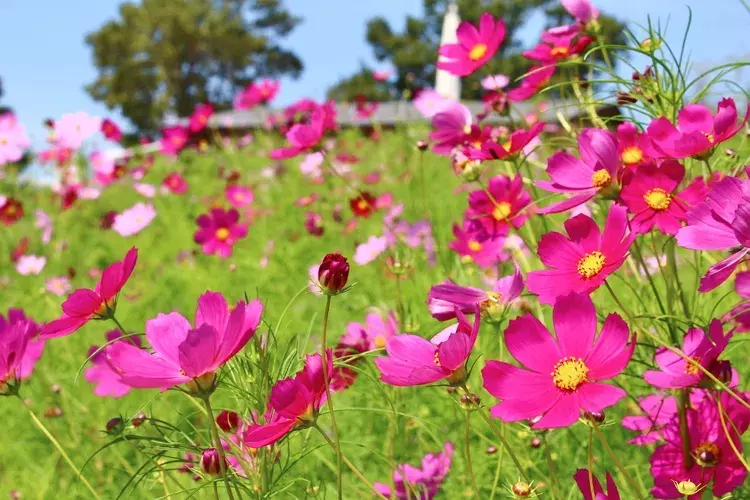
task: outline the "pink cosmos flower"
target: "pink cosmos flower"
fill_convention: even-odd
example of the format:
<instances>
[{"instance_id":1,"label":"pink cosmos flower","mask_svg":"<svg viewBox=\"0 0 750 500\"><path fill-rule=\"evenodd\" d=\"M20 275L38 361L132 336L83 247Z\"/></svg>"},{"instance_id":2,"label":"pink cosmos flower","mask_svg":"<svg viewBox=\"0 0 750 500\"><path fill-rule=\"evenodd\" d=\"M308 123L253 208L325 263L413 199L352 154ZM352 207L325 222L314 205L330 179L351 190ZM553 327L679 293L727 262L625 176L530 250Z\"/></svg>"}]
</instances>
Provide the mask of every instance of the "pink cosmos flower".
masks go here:
<instances>
[{"instance_id":1,"label":"pink cosmos flower","mask_svg":"<svg viewBox=\"0 0 750 500\"><path fill-rule=\"evenodd\" d=\"M581 53L593 42L593 38L586 35L582 35L578 27L563 26L563 27L549 29L542 34L542 42L530 50L524 51L522 55L528 59L545 64L557 63Z\"/></svg>"},{"instance_id":2,"label":"pink cosmos flower","mask_svg":"<svg viewBox=\"0 0 750 500\"><path fill-rule=\"evenodd\" d=\"M647 130L647 134L653 145L655 152L660 153L662 157L680 159L688 157L693 157L701 159L710 157L718 145L732 137L743 128L750 114L750 103L746 109L745 116L741 123L737 123L737 110L734 100L730 98L724 98L718 104L716 114L712 116L710 109L703 104L691 104L684 107L678 114L677 120L679 129L674 126L666 117L660 117L652 121Z\"/></svg>"},{"instance_id":3,"label":"pink cosmos flower","mask_svg":"<svg viewBox=\"0 0 750 500\"><path fill-rule=\"evenodd\" d=\"M584 500L620 500L619 492L610 473L606 473L607 492L605 493L598 479L587 469L578 469L573 476L580 491L583 496Z\"/></svg>"},{"instance_id":4,"label":"pink cosmos flower","mask_svg":"<svg viewBox=\"0 0 750 500\"><path fill-rule=\"evenodd\" d=\"M391 487L387 484L376 482L373 485L376 491L386 498L394 498L400 500L416 499L421 500L430 500L438 493L443 481L450 470L454 448L452 443L447 442L441 453L425 455L422 460L421 468L415 467L407 463L398 465L393 473L393 482L395 486L395 491L391 492Z\"/></svg>"},{"instance_id":5,"label":"pink cosmos flower","mask_svg":"<svg viewBox=\"0 0 750 500\"><path fill-rule=\"evenodd\" d=\"M119 398L129 393L131 389L130 385L123 384L120 380L120 376L106 361L106 348L100 351L96 345L89 348L88 356L91 362L91 366L87 367L84 371L84 378L89 383L95 385L94 392L95 396L106 397ZM140 348L141 346L141 336L132 336L127 339L121 339L122 335L118 329L107 332L106 339L108 343L113 341L129 343L134 344Z\"/></svg>"},{"instance_id":6,"label":"pink cosmos flower","mask_svg":"<svg viewBox=\"0 0 750 500\"><path fill-rule=\"evenodd\" d=\"M54 122L54 131L55 145L59 147L75 150L79 149L85 140L99 131L101 122L100 118L91 116L82 111L70 114L63 114L62 117Z\"/></svg>"},{"instance_id":7,"label":"pink cosmos flower","mask_svg":"<svg viewBox=\"0 0 750 500\"><path fill-rule=\"evenodd\" d=\"M713 398L707 398L695 409L691 408L687 409L687 421L692 460L692 464L688 467L683 458L683 448L678 419L674 418L664 429L665 444L656 448L650 460L652 474L654 478L654 486L651 492L655 498L666 499L677 499L685 496L677 491L676 482L689 480L695 484L706 488L713 481L711 488L714 497L723 497L744 483L748 473L734 449L742 454L742 435L747 429L750 422L750 411L726 392L720 392L718 397L725 415L723 416L727 431L723 430L716 402ZM703 496L702 492L689 496L690 500L698 500ZM747 401L747 393L744 397Z\"/></svg>"},{"instance_id":8,"label":"pink cosmos flower","mask_svg":"<svg viewBox=\"0 0 750 500\"><path fill-rule=\"evenodd\" d=\"M249 425L243 436L243 440L246 445L255 448L259 448L277 442L296 429L309 427L316 419L319 411L326 401L326 394L321 354L306 355L304 368L293 377L280 380L272 388L269 400L269 411L264 425L253 424ZM327 372L331 374L333 367L331 351L329 349L326 356Z\"/></svg>"},{"instance_id":9,"label":"pink cosmos flower","mask_svg":"<svg viewBox=\"0 0 750 500\"><path fill-rule=\"evenodd\" d=\"M527 130L521 129L514 131L504 143L500 144L493 140L487 140L483 142L480 149L475 148L468 151L468 155L471 159L482 160L491 160L504 159L512 156L524 151L531 141L537 138L544 128L545 123L541 122L537 122Z\"/></svg>"},{"instance_id":10,"label":"pink cosmos flower","mask_svg":"<svg viewBox=\"0 0 750 500\"><path fill-rule=\"evenodd\" d=\"M656 443L664 440L664 426L671 422L677 414L677 399L673 396L667 396L662 393L656 393L640 399L638 405L644 414L623 417L621 424L624 428L642 433L628 441L628 443L640 446ZM690 403L691 407L697 407L706 396L704 391L694 389L690 394Z\"/></svg>"},{"instance_id":11,"label":"pink cosmos flower","mask_svg":"<svg viewBox=\"0 0 750 500\"><path fill-rule=\"evenodd\" d=\"M514 264L514 271L511 275L498 279L491 292L476 288L460 286L449 280L431 287L428 294L427 305L432 316L439 321L444 321L456 317L456 309L465 314L473 314L478 305L482 314L492 314L497 307L504 309L514 301L522 293L524 286L523 276L518 266Z\"/></svg>"},{"instance_id":12,"label":"pink cosmos flower","mask_svg":"<svg viewBox=\"0 0 750 500\"><path fill-rule=\"evenodd\" d=\"M123 236L131 236L137 234L149 225L156 216L156 212L152 204L138 203L119 214L115 216L112 228L114 231Z\"/></svg>"},{"instance_id":13,"label":"pink cosmos flower","mask_svg":"<svg viewBox=\"0 0 750 500\"><path fill-rule=\"evenodd\" d=\"M680 229L676 236L678 245L694 250L727 250L739 247L738 251L711 267L701 280L699 291L704 292L711 291L726 281L750 250L750 181L742 181L733 177L726 177L713 185L707 196L708 200L700 203L687 213L687 226Z\"/></svg>"},{"instance_id":14,"label":"pink cosmos flower","mask_svg":"<svg viewBox=\"0 0 750 500\"><path fill-rule=\"evenodd\" d=\"M340 344L352 348L361 353L384 348L389 340L393 337L399 334L399 324L394 314L390 311L384 320L380 313L373 312L366 315L364 325L356 322L352 322L347 325L347 333L341 337Z\"/></svg>"},{"instance_id":15,"label":"pink cosmos flower","mask_svg":"<svg viewBox=\"0 0 750 500\"><path fill-rule=\"evenodd\" d=\"M229 185L225 190L225 196L229 203L235 208L243 208L250 204L254 201L254 192L248 187L237 185Z\"/></svg>"},{"instance_id":16,"label":"pink cosmos flower","mask_svg":"<svg viewBox=\"0 0 750 500\"><path fill-rule=\"evenodd\" d=\"M210 119L214 113L214 107L209 103L201 103L196 106L189 120L189 130L192 134L203 130L208 126Z\"/></svg>"},{"instance_id":17,"label":"pink cosmos flower","mask_svg":"<svg viewBox=\"0 0 750 500\"><path fill-rule=\"evenodd\" d=\"M467 376L467 362L478 335L481 320L478 306L476 306L473 326L460 310L456 311L458 322L444 329L429 341L416 335L403 334L391 337L386 344L387 357L376 358L375 363L381 373L380 381L395 386L409 386L430 384L444 380L453 385L463 383Z\"/></svg>"},{"instance_id":18,"label":"pink cosmos flower","mask_svg":"<svg viewBox=\"0 0 750 500\"><path fill-rule=\"evenodd\" d=\"M194 235L194 241L202 246L202 251L208 255L216 254L223 258L231 256L233 247L239 239L246 237L248 229L247 224L239 224L239 213L235 208L228 211L220 208L215 208L208 214L204 214L198 217L196 221L199 228Z\"/></svg>"},{"instance_id":19,"label":"pink cosmos flower","mask_svg":"<svg viewBox=\"0 0 750 500\"><path fill-rule=\"evenodd\" d=\"M564 9L574 17L575 17L577 21L583 24L586 24L593 20L597 19L599 15L599 12L597 8L591 4L590 0L561 0L561 3ZM587 498L586 500L591 500Z\"/></svg>"},{"instance_id":20,"label":"pink cosmos flower","mask_svg":"<svg viewBox=\"0 0 750 500\"><path fill-rule=\"evenodd\" d=\"M307 211L305 215L305 219L304 226L308 233L314 236L322 236L324 232L323 218L320 214L311 211Z\"/></svg>"},{"instance_id":21,"label":"pink cosmos flower","mask_svg":"<svg viewBox=\"0 0 750 500\"><path fill-rule=\"evenodd\" d=\"M281 82L277 80L264 79L257 82L253 82L235 96L234 103L234 108L238 110L249 109L259 104L264 104L269 102L274 99L280 89Z\"/></svg>"},{"instance_id":22,"label":"pink cosmos flower","mask_svg":"<svg viewBox=\"0 0 750 500\"><path fill-rule=\"evenodd\" d=\"M8 383L29 378L32 374L35 366L42 354L45 346L45 341L40 340L36 337L39 331L39 326L20 309L8 309L7 317L0 314L0 394L6 393Z\"/></svg>"},{"instance_id":23,"label":"pink cosmos flower","mask_svg":"<svg viewBox=\"0 0 750 500\"><path fill-rule=\"evenodd\" d=\"M496 21L492 15L485 12L480 16L478 28L467 21L460 22L456 32L458 43L442 45L439 49L439 55L443 57L437 63L438 68L458 76L467 76L481 67L494 56L504 39L506 30L504 23L500 18Z\"/></svg>"},{"instance_id":24,"label":"pink cosmos flower","mask_svg":"<svg viewBox=\"0 0 750 500\"><path fill-rule=\"evenodd\" d=\"M187 128L180 126L173 126L162 129L162 137L160 141L161 151L164 154L171 156L175 156L186 146L189 136L189 132Z\"/></svg>"},{"instance_id":25,"label":"pink cosmos flower","mask_svg":"<svg viewBox=\"0 0 750 500\"><path fill-rule=\"evenodd\" d=\"M735 291L741 298L740 302L721 319L725 322L732 321L736 324L733 330L737 333L744 333L750 331L750 271L746 271L738 273L735 282Z\"/></svg>"},{"instance_id":26,"label":"pink cosmos flower","mask_svg":"<svg viewBox=\"0 0 750 500\"><path fill-rule=\"evenodd\" d=\"M63 313L62 317L47 324L41 329L40 338L45 339L66 336L75 331L92 319L104 319L112 317L116 308L118 295L130 277L137 261L138 250L134 246L127 253L124 259L110 265L102 272L101 277L94 289L78 289L68 296L66 300L62 305Z\"/></svg>"},{"instance_id":27,"label":"pink cosmos flower","mask_svg":"<svg viewBox=\"0 0 750 500\"><path fill-rule=\"evenodd\" d=\"M412 101L412 103L417 110L424 118L429 119L433 118L438 113L442 111L446 108L455 103L455 102L443 96L435 91L435 89L427 88L419 91Z\"/></svg>"},{"instance_id":28,"label":"pink cosmos flower","mask_svg":"<svg viewBox=\"0 0 750 500\"><path fill-rule=\"evenodd\" d=\"M469 207L466 211L465 219L479 222L489 234L495 235L499 234L504 235L508 233L510 227L520 228L526 220L527 216L524 209L531 203L531 197L528 192L523 189L523 182L521 176L517 175L512 179L503 175L499 175L490 179L487 190L474 190L469 195Z\"/></svg>"},{"instance_id":29,"label":"pink cosmos flower","mask_svg":"<svg viewBox=\"0 0 750 500\"><path fill-rule=\"evenodd\" d=\"M435 114L433 115L431 123L433 130L430 134L430 139L435 143L431 149L436 153L445 155L451 152L456 146L461 146L465 141L467 136L471 131L472 117L471 112L467 107L460 103L451 103Z\"/></svg>"},{"instance_id":30,"label":"pink cosmos flower","mask_svg":"<svg viewBox=\"0 0 750 500\"><path fill-rule=\"evenodd\" d=\"M449 247L467 261L474 262L477 266L485 268L494 266L499 262L507 260L509 256L505 251L505 237L499 234L491 235L479 224L473 224L469 221L464 221L463 226L453 225L453 231L454 239L449 243Z\"/></svg>"},{"instance_id":31,"label":"pink cosmos flower","mask_svg":"<svg viewBox=\"0 0 750 500\"><path fill-rule=\"evenodd\" d=\"M630 180L621 191L620 198L630 213L634 215L630 222L632 228L636 233L645 234L655 227L665 234L675 234L682 226L682 222L687 220L687 212L692 206L705 199L707 189L703 180L699 178L687 188L679 192L674 192L684 179L685 169L681 164L673 160L665 160L658 168L654 163L643 164L637 167Z\"/></svg>"},{"instance_id":32,"label":"pink cosmos flower","mask_svg":"<svg viewBox=\"0 0 750 500\"><path fill-rule=\"evenodd\" d=\"M314 152L316 153L311 153L305 156L304 160L300 163L300 171L304 175L315 178L322 177L323 173L321 167L324 160L324 155L320 152Z\"/></svg>"},{"instance_id":33,"label":"pink cosmos flower","mask_svg":"<svg viewBox=\"0 0 750 500\"><path fill-rule=\"evenodd\" d=\"M189 187L187 181L177 172L171 172L163 179L162 185L166 187L171 192L175 194L181 195L186 193Z\"/></svg>"},{"instance_id":34,"label":"pink cosmos flower","mask_svg":"<svg viewBox=\"0 0 750 500\"><path fill-rule=\"evenodd\" d=\"M572 194L571 198L540 209L539 213L546 214L566 211L585 203L590 200L599 193L611 191L614 184L618 178L618 173L620 166L617 150L617 139L611 132L603 129L586 128L582 130L578 138L578 146L581 160L565 152L557 152L548 159L547 172L553 182L537 181L537 185L546 191Z\"/></svg>"},{"instance_id":35,"label":"pink cosmos flower","mask_svg":"<svg viewBox=\"0 0 750 500\"><path fill-rule=\"evenodd\" d=\"M377 81L386 81L390 78L391 72L392 71L384 70L374 70L372 73L373 78Z\"/></svg>"},{"instance_id":36,"label":"pink cosmos flower","mask_svg":"<svg viewBox=\"0 0 750 500\"><path fill-rule=\"evenodd\" d=\"M519 102L527 100L534 96L543 86L547 84L554 74L556 70L556 65L552 64L539 64L530 68L518 87L510 90L507 94L510 101Z\"/></svg>"},{"instance_id":37,"label":"pink cosmos flower","mask_svg":"<svg viewBox=\"0 0 750 500\"><path fill-rule=\"evenodd\" d=\"M153 198L156 194L156 188L154 185L146 183L134 183L133 186L134 190L139 194L147 198Z\"/></svg>"},{"instance_id":38,"label":"pink cosmos flower","mask_svg":"<svg viewBox=\"0 0 750 500\"><path fill-rule=\"evenodd\" d=\"M356 247L355 254L353 258L354 262L360 265L365 265L373 261L388 248L388 242L386 236L370 236L366 242L361 244Z\"/></svg>"},{"instance_id":39,"label":"pink cosmos flower","mask_svg":"<svg viewBox=\"0 0 750 500\"><path fill-rule=\"evenodd\" d=\"M45 289L52 294L57 296L61 296L65 294L71 290L71 285L69 279L65 276L57 276L49 278L45 281Z\"/></svg>"},{"instance_id":40,"label":"pink cosmos flower","mask_svg":"<svg viewBox=\"0 0 750 500\"><path fill-rule=\"evenodd\" d=\"M655 355L655 360L660 369L659 371L649 370L644 373L644 380L654 386L662 389L691 387L696 385L706 376L699 368L684 358L687 357L704 368L708 370L727 346L734 332L731 330L725 334L720 320L714 319L709 326L708 336L699 328L692 328L686 333L682 349L683 357L663 347L658 349Z\"/></svg>"},{"instance_id":41,"label":"pink cosmos flower","mask_svg":"<svg viewBox=\"0 0 750 500\"><path fill-rule=\"evenodd\" d=\"M627 167L636 166L642 163L646 163L652 160L651 153L653 150L648 136L639 132L636 126L630 122L625 122L617 126L617 134L618 154L623 165Z\"/></svg>"},{"instance_id":42,"label":"pink cosmos flower","mask_svg":"<svg viewBox=\"0 0 750 500\"><path fill-rule=\"evenodd\" d=\"M501 74L497 74L495 75L491 75L486 77L481 80L481 85L483 89L490 91L503 89L509 84L510 80L508 76Z\"/></svg>"},{"instance_id":43,"label":"pink cosmos flower","mask_svg":"<svg viewBox=\"0 0 750 500\"><path fill-rule=\"evenodd\" d=\"M23 157L24 152L30 145L30 141L27 136L23 125L18 122L15 115L10 111L0 115L0 166L18 161Z\"/></svg>"},{"instance_id":44,"label":"pink cosmos flower","mask_svg":"<svg viewBox=\"0 0 750 500\"><path fill-rule=\"evenodd\" d=\"M532 428L539 429L566 427L576 422L582 411L599 412L626 396L625 390L600 382L613 378L622 372L630 360L635 347L634 337L628 345L629 331L627 324L615 313L608 315L597 338L597 319L595 307L590 298L584 295L571 294L559 298L553 308L553 321L557 338L553 337L541 322L529 314L511 321L505 332L505 340L508 350L526 369L498 361L488 361L482 371L485 390L502 401L491 409L492 416L507 422L541 418L533 423Z\"/></svg>"},{"instance_id":45,"label":"pink cosmos flower","mask_svg":"<svg viewBox=\"0 0 750 500\"><path fill-rule=\"evenodd\" d=\"M41 273L46 264L46 257L33 255L22 255L18 260L16 266L16 271L21 275L37 275Z\"/></svg>"},{"instance_id":46,"label":"pink cosmos flower","mask_svg":"<svg viewBox=\"0 0 750 500\"><path fill-rule=\"evenodd\" d=\"M35 216L35 227L42 230L42 242L48 245L51 240L52 234L54 227L54 223L51 217L45 212L41 210L36 210L34 214Z\"/></svg>"},{"instance_id":47,"label":"pink cosmos flower","mask_svg":"<svg viewBox=\"0 0 750 500\"><path fill-rule=\"evenodd\" d=\"M263 306L258 299L247 304L240 300L232 309L222 294L208 291L199 297L195 318L195 329L180 313L160 314L146 322L145 334L154 351L149 352L126 342L115 342L106 348L106 361L119 376L120 382L135 388L159 388L166 389L173 386L192 382L198 385L198 390L207 391L215 383L215 372L241 350L253 336L260 322Z\"/></svg>"},{"instance_id":48,"label":"pink cosmos flower","mask_svg":"<svg viewBox=\"0 0 750 500\"><path fill-rule=\"evenodd\" d=\"M121 130L117 124L109 118L105 118L101 123L101 131L104 136L108 139L117 142L121 142L123 134Z\"/></svg>"},{"instance_id":49,"label":"pink cosmos flower","mask_svg":"<svg viewBox=\"0 0 750 500\"><path fill-rule=\"evenodd\" d=\"M326 116L322 109L316 109L312 114L309 124L296 124L291 127L285 137L290 146L283 148L275 149L268 155L273 159L287 159L309 151L316 146L321 140L323 136Z\"/></svg>"},{"instance_id":50,"label":"pink cosmos flower","mask_svg":"<svg viewBox=\"0 0 750 500\"><path fill-rule=\"evenodd\" d=\"M540 261L552 269L529 272L527 279L527 289L539 296L540 303L553 304L556 298L571 293L589 294L603 284L607 277L618 269L626 259L628 250L636 235L629 231L625 207L612 204L602 233L594 220L585 215L579 215L567 220L564 224L568 236L555 232L545 233L539 242L538 253Z\"/></svg>"},{"instance_id":51,"label":"pink cosmos flower","mask_svg":"<svg viewBox=\"0 0 750 500\"><path fill-rule=\"evenodd\" d=\"M361 119L365 119L369 118L373 116L379 106L379 102L368 102L366 96L359 94L354 99L356 113L357 117Z\"/></svg>"}]
</instances>

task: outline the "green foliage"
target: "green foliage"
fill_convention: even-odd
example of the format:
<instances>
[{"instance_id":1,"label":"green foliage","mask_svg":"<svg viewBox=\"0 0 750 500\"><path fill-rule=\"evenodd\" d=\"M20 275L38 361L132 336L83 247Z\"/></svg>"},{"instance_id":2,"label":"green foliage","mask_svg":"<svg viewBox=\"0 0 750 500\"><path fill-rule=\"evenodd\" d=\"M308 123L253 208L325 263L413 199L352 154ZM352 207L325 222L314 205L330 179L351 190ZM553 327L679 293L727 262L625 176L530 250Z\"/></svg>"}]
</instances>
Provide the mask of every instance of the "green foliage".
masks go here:
<instances>
[{"instance_id":1,"label":"green foliage","mask_svg":"<svg viewBox=\"0 0 750 500\"><path fill-rule=\"evenodd\" d=\"M94 63L99 72L97 79L85 88L92 97L121 112L140 132L152 132L158 129L165 115L171 113L181 116L187 116L198 103L209 100L219 109L229 107L237 90L258 77L299 76L303 66L295 54L280 45L281 39L292 31L300 20L285 9L281 0L143 0L142 4L124 3L120 9L119 18L108 22L97 31L86 36L86 43L91 47Z\"/></svg>"},{"instance_id":2,"label":"green foliage","mask_svg":"<svg viewBox=\"0 0 750 500\"><path fill-rule=\"evenodd\" d=\"M397 70L391 91L400 96L403 92L434 85L437 57L444 15L450 0L424 0L424 17L406 16L404 31L398 32L382 17L371 19L367 25L367 39L377 60L388 63ZM458 0L457 5L462 19L476 24L483 11L505 20L506 37L496 56L481 70L463 79L462 97L466 99L478 99L481 94L480 80L483 76L500 73L508 75L513 80L523 75L531 67L531 62L520 54L525 49L520 39L520 32L528 18L536 12L543 12L547 17L547 25L552 26L574 23L573 18L552 0ZM329 89L328 95L340 99L350 99L360 92L372 100L380 100L384 92L366 77L372 69L362 68L359 72L338 82ZM624 25L612 17L601 15L599 19L601 40L607 43L622 43L624 39L622 32Z\"/></svg>"}]
</instances>

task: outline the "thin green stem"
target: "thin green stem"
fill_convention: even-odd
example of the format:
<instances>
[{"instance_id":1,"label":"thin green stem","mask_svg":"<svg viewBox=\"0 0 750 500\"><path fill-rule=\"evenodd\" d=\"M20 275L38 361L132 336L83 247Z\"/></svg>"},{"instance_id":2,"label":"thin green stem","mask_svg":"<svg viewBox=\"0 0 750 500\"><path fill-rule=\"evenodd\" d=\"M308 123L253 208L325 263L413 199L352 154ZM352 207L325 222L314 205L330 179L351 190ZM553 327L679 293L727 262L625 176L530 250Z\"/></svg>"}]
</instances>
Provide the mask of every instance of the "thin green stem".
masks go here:
<instances>
[{"instance_id":1,"label":"thin green stem","mask_svg":"<svg viewBox=\"0 0 750 500\"><path fill-rule=\"evenodd\" d=\"M209 429L216 449L218 454L221 475L226 488L227 493L230 500L234 499L228 479L226 459L211 405L209 395L202 397L206 411L207 418L209 422Z\"/></svg>"},{"instance_id":2,"label":"thin green stem","mask_svg":"<svg viewBox=\"0 0 750 500\"><path fill-rule=\"evenodd\" d=\"M101 498L81 472L54 436L49 431L33 412L23 401L19 394L19 398L26 409L31 419L47 438L60 454L79 479L89 491L95 499L100 500Z\"/></svg>"},{"instance_id":3,"label":"thin green stem","mask_svg":"<svg viewBox=\"0 0 750 500\"><path fill-rule=\"evenodd\" d=\"M622 473L630 487L636 495L638 499L642 500L646 498L641 492L638 486L630 474L623 465L612 450L607 441L606 438L599 429L597 423L593 422L591 424L605 450L619 471Z\"/></svg>"},{"instance_id":4,"label":"thin green stem","mask_svg":"<svg viewBox=\"0 0 750 500\"><path fill-rule=\"evenodd\" d=\"M465 430L464 437L465 450L467 467L467 471L470 477L473 489L477 498L481 499L481 495L477 485L473 469L471 455L471 447L470 443L471 433L471 426L470 422L471 414L471 410L467 408L466 411Z\"/></svg>"},{"instance_id":5,"label":"thin green stem","mask_svg":"<svg viewBox=\"0 0 750 500\"><path fill-rule=\"evenodd\" d=\"M593 480L593 432L594 434L593 428L590 428L589 433L588 445L587 464L589 475L588 479L591 498L593 499L596 497L595 492Z\"/></svg>"},{"instance_id":6,"label":"thin green stem","mask_svg":"<svg viewBox=\"0 0 750 500\"><path fill-rule=\"evenodd\" d=\"M562 498L562 496L559 487L559 483L548 442L545 435L542 439L543 439L545 449L545 453L553 489L555 499L556 498Z\"/></svg>"},{"instance_id":7,"label":"thin green stem","mask_svg":"<svg viewBox=\"0 0 750 500\"><path fill-rule=\"evenodd\" d=\"M344 463L349 467L349 468L360 480L364 484L378 497L382 499L387 500L387 498L376 490L373 485L350 460L341 454ZM337 448L335 444L323 430L315 423L313 426L325 440L332 449L337 450Z\"/></svg>"},{"instance_id":8,"label":"thin green stem","mask_svg":"<svg viewBox=\"0 0 750 500\"><path fill-rule=\"evenodd\" d=\"M122 333L124 338L128 340L131 344L137 346L135 347L139 347L130 337L130 333L126 330L116 318L114 314L113 313L110 317L111 319Z\"/></svg>"},{"instance_id":9,"label":"thin green stem","mask_svg":"<svg viewBox=\"0 0 750 500\"><path fill-rule=\"evenodd\" d=\"M497 466L495 472L493 483L492 492L491 490L490 500L494 499L496 493L503 461L505 448L503 447L499 449L499 453ZM501 428L500 430L501 434L504 434L504 427L501 422Z\"/></svg>"},{"instance_id":10,"label":"thin green stem","mask_svg":"<svg viewBox=\"0 0 750 500\"><path fill-rule=\"evenodd\" d=\"M321 347L321 355L324 381L325 389L335 444L335 449L337 457L337 491L339 500L343 499L343 486L342 469L343 455L341 450L332 397L330 387L330 374L328 373L327 350L326 346L327 342L327 329L332 295L327 295L323 319Z\"/></svg>"},{"instance_id":11,"label":"thin green stem","mask_svg":"<svg viewBox=\"0 0 750 500\"><path fill-rule=\"evenodd\" d=\"M693 459L691 453L692 449L690 439L690 434L687 419L687 410L689 403L689 394L688 389L683 389L679 391L678 402L678 409L679 429L682 446L683 463L685 464L685 469L690 469L693 463Z\"/></svg>"}]
</instances>

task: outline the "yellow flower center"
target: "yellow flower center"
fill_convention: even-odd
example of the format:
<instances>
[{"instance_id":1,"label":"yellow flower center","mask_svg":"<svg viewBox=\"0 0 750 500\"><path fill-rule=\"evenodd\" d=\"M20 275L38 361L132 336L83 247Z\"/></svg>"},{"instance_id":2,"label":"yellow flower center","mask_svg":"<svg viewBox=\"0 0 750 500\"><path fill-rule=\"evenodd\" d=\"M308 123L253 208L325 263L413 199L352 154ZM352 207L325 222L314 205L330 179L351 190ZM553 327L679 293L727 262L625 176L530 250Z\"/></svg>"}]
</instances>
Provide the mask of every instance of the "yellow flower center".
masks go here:
<instances>
[{"instance_id":1,"label":"yellow flower center","mask_svg":"<svg viewBox=\"0 0 750 500\"><path fill-rule=\"evenodd\" d=\"M368 203L364 200L360 200L357 202L357 206L359 210L363 210L361 211L367 210L368 206Z\"/></svg>"},{"instance_id":2,"label":"yellow flower center","mask_svg":"<svg viewBox=\"0 0 750 500\"><path fill-rule=\"evenodd\" d=\"M705 135L708 141L712 144L714 144L715 138L714 134L713 133L712 133L705 134Z\"/></svg>"},{"instance_id":3,"label":"yellow flower center","mask_svg":"<svg viewBox=\"0 0 750 500\"><path fill-rule=\"evenodd\" d=\"M475 240L470 240L468 243L468 248L473 252L477 252L481 251L483 245Z\"/></svg>"},{"instance_id":4,"label":"yellow flower center","mask_svg":"<svg viewBox=\"0 0 750 500\"><path fill-rule=\"evenodd\" d=\"M642 161L643 157L643 151L639 148L635 146L631 146L624 149L621 154L621 159L624 164L629 165L633 165L638 163Z\"/></svg>"},{"instance_id":5,"label":"yellow flower center","mask_svg":"<svg viewBox=\"0 0 750 500\"><path fill-rule=\"evenodd\" d=\"M689 361L686 361L685 373L692 375L697 375L701 372L699 366L701 362L701 358L698 356L692 356L688 358L696 363L695 364Z\"/></svg>"},{"instance_id":6,"label":"yellow flower center","mask_svg":"<svg viewBox=\"0 0 750 500\"><path fill-rule=\"evenodd\" d=\"M611 176L608 171L604 169L600 169L595 171L592 176L592 182L595 187L603 187L608 185L612 181Z\"/></svg>"},{"instance_id":7,"label":"yellow flower center","mask_svg":"<svg viewBox=\"0 0 750 500\"><path fill-rule=\"evenodd\" d=\"M306 427L314 421L314 410L313 405L309 405L304 412L296 417L297 424L303 427Z\"/></svg>"},{"instance_id":8,"label":"yellow flower center","mask_svg":"<svg viewBox=\"0 0 750 500\"><path fill-rule=\"evenodd\" d=\"M485 44L481 43L476 45L470 50L469 54L469 58L474 61L478 60L485 56L488 48Z\"/></svg>"},{"instance_id":9,"label":"yellow flower center","mask_svg":"<svg viewBox=\"0 0 750 500\"><path fill-rule=\"evenodd\" d=\"M7 145L9 142L5 137L1 137L3 138L0 138L0 145L3 146Z\"/></svg>"},{"instance_id":10,"label":"yellow flower center","mask_svg":"<svg viewBox=\"0 0 750 500\"><path fill-rule=\"evenodd\" d=\"M665 210L670 206L671 200L671 195L661 188L655 188L646 192L643 197L647 205L651 208L658 211Z\"/></svg>"},{"instance_id":11,"label":"yellow flower center","mask_svg":"<svg viewBox=\"0 0 750 500\"><path fill-rule=\"evenodd\" d=\"M584 278L589 279L595 277L603 268L607 259L600 251L595 251L585 255L578 263L577 268L578 274Z\"/></svg>"},{"instance_id":12,"label":"yellow flower center","mask_svg":"<svg viewBox=\"0 0 750 500\"><path fill-rule=\"evenodd\" d=\"M567 357L559 361L554 367L552 374L554 386L562 390L571 392L576 390L584 383L588 381L587 377L589 370L581 358Z\"/></svg>"},{"instance_id":13,"label":"yellow flower center","mask_svg":"<svg viewBox=\"0 0 750 500\"><path fill-rule=\"evenodd\" d=\"M496 206L492 213L492 217L497 221L501 221L506 219L510 215L512 211L511 205L507 202L499 202Z\"/></svg>"},{"instance_id":14,"label":"yellow flower center","mask_svg":"<svg viewBox=\"0 0 750 500\"><path fill-rule=\"evenodd\" d=\"M377 348L381 348L385 347L386 343L386 338L382 335L377 335L374 340L374 343Z\"/></svg>"},{"instance_id":15,"label":"yellow flower center","mask_svg":"<svg viewBox=\"0 0 750 500\"><path fill-rule=\"evenodd\" d=\"M556 46L552 48L550 53L552 57L564 57L568 55L569 53L569 48L565 46Z\"/></svg>"},{"instance_id":16,"label":"yellow flower center","mask_svg":"<svg viewBox=\"0 0 750 500\"><path fill-rule=\"evenodd\" d=\"M511 141L509 140L502 144L502 148L507 152L510 152L511 150Z\"/></svg>"},{"instance_id":17,"label":"yellow flower center","mask_svg":"<svg viewBox=\"0 0 750 500\"><path fill-rule=\"evenodd\" d=\"M219 241L224 241L229 238L230 234L230 231L226 228L222 227L218 229L217 229L215 234L217 239L221 240Z\"/></svg>"}]
</instances>

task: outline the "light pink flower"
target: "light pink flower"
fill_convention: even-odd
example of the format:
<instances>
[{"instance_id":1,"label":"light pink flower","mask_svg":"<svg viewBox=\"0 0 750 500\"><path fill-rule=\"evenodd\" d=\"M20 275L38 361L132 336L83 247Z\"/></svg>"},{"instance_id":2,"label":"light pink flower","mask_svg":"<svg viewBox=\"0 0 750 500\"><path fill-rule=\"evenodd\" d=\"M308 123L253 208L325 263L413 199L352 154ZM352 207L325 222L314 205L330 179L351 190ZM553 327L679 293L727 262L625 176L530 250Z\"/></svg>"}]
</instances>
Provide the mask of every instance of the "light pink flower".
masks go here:
<instances>
[{"instance_id":1,"label":"light pink flower","mask_svg":"<svg viewBox=\"0 0 750 500\"><path fill-rule=\"evenodd\" d=\"M23 255L18 260L16 266L17 272L22 275L37 275L41 273L46 264L46 257L33 255Z\"/></svg>"},{"instance_id":2,"label":"light pink flower","mask_svg":"<svg viewBox=\"0 0 750 500\"><path fill-rule=\"evenodd\" d=\"M65 276L56 276L48 278L45 282L45 289L52 294L57 296L61 296L65 294L71 290L71 285L69 279Z\"/></svg>"},{"instance_id":3,"label":"light pink flower","mask_svg":"<svg viewBox=\"0 0 750 500\"><path fill-rule=\"evenodd\" d=\"M131 236L141 231L149 225L157 215L153 205L149 204L138 203L116 216L111 229L123 236Z\"/></svg>"},{"instance_id":4,"label":"light pink flower","mask_svg":"<svg viewBox=\"0 0 750 500\"><path fill-rule=\"evenodd\" d=\"M365 265L373 261L388 248L387 238L384 236L370 236L366 242L357 246L353 260L360 265Z\"/></svg>"},{"instance_id":5,"label":"light pink flower","mask_svg":"<svg viewBox=\"0 0 750 500\"><path fill-rule=\"evenodd\" d=\"M74 150L79 149L85 140L100 130L101 121L100 118L90 116L83 111L70 114L63 114L62 117L54 122L54 132L55 144L60 147L67 148Z\"/></svg>"}]
</instances>

